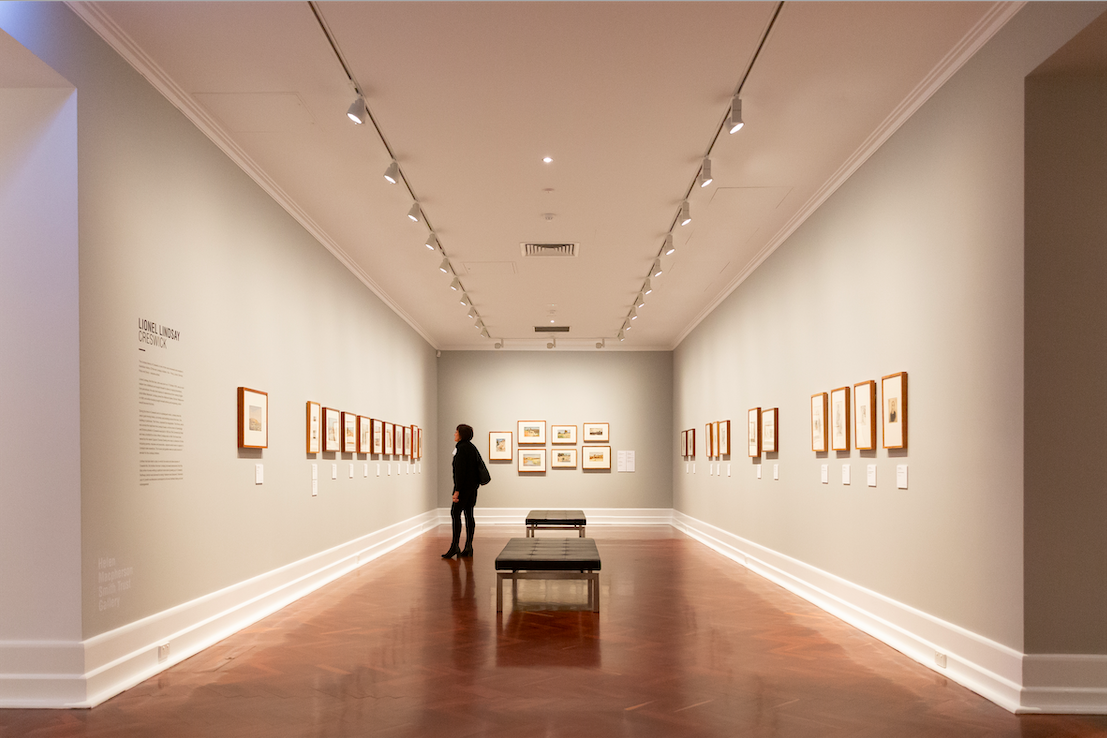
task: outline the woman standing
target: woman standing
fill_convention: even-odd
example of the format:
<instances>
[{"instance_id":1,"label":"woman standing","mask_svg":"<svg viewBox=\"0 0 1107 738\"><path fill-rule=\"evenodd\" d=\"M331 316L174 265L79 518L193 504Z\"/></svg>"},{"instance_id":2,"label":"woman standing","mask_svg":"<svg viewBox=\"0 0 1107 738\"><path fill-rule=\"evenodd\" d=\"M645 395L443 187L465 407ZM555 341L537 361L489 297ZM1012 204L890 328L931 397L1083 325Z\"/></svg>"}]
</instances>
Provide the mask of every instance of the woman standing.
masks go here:
<instances>
[{"instance_id":1,"label":"woman standing","mask_svg":"<svg viewBox=\"0 0 1107 738\"><path fill-rule=\"evenodd\" d=\"M483 461L478 450L471 441L474 434L472 427L461 423L456 429L454 438L456 445L452 463L453 471L453 490L451 510L452 528L452 543L450 549L441 557L450 558L456 555L460 557L470 557L474 554L472 547L475 525L473 509L475 505L480 481L480 471ZM464 549L460 551L458 547L461 531L461 517L463 512L465 516L467 538Z\"/></svg>"}]
</instances>

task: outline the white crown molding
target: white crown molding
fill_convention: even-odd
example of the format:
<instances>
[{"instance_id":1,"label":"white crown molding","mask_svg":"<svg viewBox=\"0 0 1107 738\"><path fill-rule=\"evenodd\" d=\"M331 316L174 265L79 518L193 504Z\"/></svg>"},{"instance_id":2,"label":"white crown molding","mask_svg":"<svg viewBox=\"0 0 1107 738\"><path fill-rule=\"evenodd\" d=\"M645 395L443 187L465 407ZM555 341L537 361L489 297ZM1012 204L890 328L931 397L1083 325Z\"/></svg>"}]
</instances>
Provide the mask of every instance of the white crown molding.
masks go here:
<instances>
[{"instance_id":1,"label":"white crown molding","mask_svg":"<svg viewBox=\"0 0 1107 738\"><path fill-rule=\"evenodd\" d=\"M995 2L989 10L867 138L860 146L783 226L748 265L720 291L718 295L700 311L680 333L669 348L674 351L687 336L725 300L839 188L921 107L1026 4L1025 0L1017 2Z\"/></svg>"},{"instance_id":2,"label":"white crown molding","mask_svg":"<svg viewBox=\"0 0 1107 738\"><path fill-rule=\"evenodd\" d=\"M103 3L67 0L66 5L124 59L285 210L312 236L377 297L435 349L439 348L424 329L389 296L344 250L321 226L317 223L233 141L222 125L201 106L162 69L144 50L119 27L103 8Z\"/></svg>"}]
</instances>

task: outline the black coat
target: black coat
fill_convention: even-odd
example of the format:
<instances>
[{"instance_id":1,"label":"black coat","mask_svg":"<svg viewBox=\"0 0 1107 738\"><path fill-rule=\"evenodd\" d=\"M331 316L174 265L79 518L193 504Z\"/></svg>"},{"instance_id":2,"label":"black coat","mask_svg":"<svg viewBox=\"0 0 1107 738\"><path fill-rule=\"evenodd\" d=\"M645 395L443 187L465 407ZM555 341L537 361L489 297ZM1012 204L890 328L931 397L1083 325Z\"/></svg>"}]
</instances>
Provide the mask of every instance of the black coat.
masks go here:
<instances>
[{"instance_id":1,"label":"black coat","mask_svg":"<svg viewBox=\"0 0 1107 738\"><path fill-rule=\"evenodd\" d=\"M454 491L459 492L459 500L463 505L468 506L475 504L478 489L480 485L480 467L483 462L478 450L471 441L459 441L456 445L456 451L452 461Z\"/></svg>"}]
</instances>

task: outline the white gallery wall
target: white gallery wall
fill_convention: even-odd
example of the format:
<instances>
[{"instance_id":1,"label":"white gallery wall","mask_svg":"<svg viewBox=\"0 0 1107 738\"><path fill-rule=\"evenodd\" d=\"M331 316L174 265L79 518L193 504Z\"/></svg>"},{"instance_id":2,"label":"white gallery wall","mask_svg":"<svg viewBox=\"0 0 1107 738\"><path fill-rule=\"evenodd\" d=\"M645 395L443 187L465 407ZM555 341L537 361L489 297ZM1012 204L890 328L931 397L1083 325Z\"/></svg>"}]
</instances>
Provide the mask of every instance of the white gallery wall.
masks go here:
<instances>
[{"instance_id":1,"label":"white gallery wall","mask_svg":"<svg viewBox=\"0 0 1107 738\"><path fill-rule=\"evenodd\" d=\"M37 438L3 482L4 524L20 530L16 551L3 550L4 582L27 568L65 591L64 602L81 604L78 629L73 612L59 612L65 635L47 649L81 655L76 668L43 667L29 675L0 663L0 706L29 683L52 685L67 704L86 703L160 667L155 647L168 642L172 660L242 624L242 619L295 597L311 580L357 564L359 552L386 546L422 518L434 519L436 438L427 434L427 459L419 466L360 454L306 454L305 402L429 429L437 427L435 351L375 296L64 5L28 3L3 7L0 26L77 88L51 105L75 105L76 139L59 144L59 152L76 149L79 252L69 243L32 244L3 256L28 261L33 269L3 273L37 291L4 316L4 342L31 338L30 357L15 357L20 383L8 385L23 404L49 399L29 418L22 405L2 414L3 438ZM237 448L237 387L268 392L268 449ZM49 517L13 505L45 481L59 498L59 513ZM39 618L37 598L4 598L5 624ZM80 545L79 589L76 560L51 561L39 548ZM7 196L4 211L41 205L23 202L47 185ZM62 232L69 225L46 200L36 214ZM5 444L4 469L26 443ZM76 397L79 293L80 402ZM5 306L26 291L3 289ZM218 629L202 623L223 617Z\"/></svg>"},{"instance_id":2,"label":"white gallery wall","mask_svg":"<svg viewBox=\"0 0 1107 738\"><path fill-rule=\"evenodd\" d=\"M674 353L674 433L714 420L731 418L736 430L731 475L706 475L702 440L695 473L683 462L674 467L674 508L716 545L884 637L927 664L948 662L947 673L1014 710L1085 700L1084 709L1107 701L1107 680L1082 681L1088 665L1107 673L1102 643L1103 611L1079 622L1086 635L1068 639L1092 659L1065 661L1049 694L1021 695L1024 642L1024 262L1023 215L1024 77L1104 9L1102 4L1031 4L1025 7L804 224L681 343ZM878 451L812 452L809 396L868 380L880 379L893 372L908 372L908 449ZM780 451L755 460L746 456L745 420L751 407L780 408ZM907 489L897 488L898 465L907 465ZM1080 585L1102 593L1107 585L1080 577ZM867 466L876 466L876 486L868 486ZM1097 520L1100 539L1107 520Z\"/></svg>"}]
</instances>

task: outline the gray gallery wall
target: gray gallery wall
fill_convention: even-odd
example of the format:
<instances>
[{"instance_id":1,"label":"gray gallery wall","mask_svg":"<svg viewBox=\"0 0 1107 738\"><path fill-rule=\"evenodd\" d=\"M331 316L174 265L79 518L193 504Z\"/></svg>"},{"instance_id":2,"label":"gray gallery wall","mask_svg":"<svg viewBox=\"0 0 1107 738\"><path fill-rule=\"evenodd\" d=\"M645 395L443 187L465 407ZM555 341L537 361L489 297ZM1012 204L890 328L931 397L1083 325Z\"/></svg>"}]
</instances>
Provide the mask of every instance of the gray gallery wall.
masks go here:
<instances>
[{"instance_id":1,"label":"gray gallery wall","mask_svg":"<svg viewBox=\"0 0 1107 738\"><path fill-rule=\"evenodd\" d=\"M83 635L88 638L425 512L435 506L435 439L430 436L423 473L375 477L375 461L332 453L309 459L305 447L305 401L312 400L342 410L429 428L436 427L436 368L433 348L376 297L63 4L34 3L5 9L6 30L76 86L79 154L80 424ZM146 358L183 370L184 480L139 485L138 362L142 346ZM243 385L269 392L269 447L263 450L239 451L236 436L236 388ZM147 319L181 332L163 348L138 343L138 320ZM127 578L129 586L104 610L97 579L105 568ZM319 462L319 495L311 497L311 462ZM255 485L256 463L264 464L264 485ZM364 462L374 461L370 478L361 475ZM331 481L330 464L338 462L339 480ZM356 478L348 477L349 463L356 462Z\"/></svg>"},{"instance_id":2,"label":"gray gallery wall","mask_svg":"<svg viewBox=\"0 0 1107 738\"><path fill-rule=\"evenodd\" d=\"M1107 119L1106 16L1100 17L1091 38L1081 39L1095 28L1089 27L1062 50L1090 45L1100 60L1098 74L1092 69L1047 68L1026 79L1026 342L1025 509L1026 653L1107 653L1107 428L1102 421L1107 415Z\"/></svg>"},{"instance_id":3,"label":"gray gallery wall","mask_svg":"<svg viewBox=\"0 0 1107 738\"><path fill-rule=\"evenodd\" d=\"M672 420L672 354L668 352L568 351L549 350L542 352L491 351L443 352L439 360L438 505L448 506L452 490L451 463L453 430L461 422L475 427L475 443L487 459L489 431L511 431L517 443L516 421L529 419L546 420L548 424L577 424L588 422L609 422L612 451L635 450L635 472L617 473L613 457L611 473L572 469L549 469L543 476L518 472L516 460L489 464L493 482L480 489L478 507L671 508L672 448L668 433Z\"/></svg>"},{"instance_id":4,"label":"gray gallery wall","mask_svg":"<svg viewBox=\"0 0 1107 738\"><path fill-rule=\"evenodd\" d=\"M689 474L682 463L674 469L674 506L687 514L1016 649L1023 647L1023 77L1103 10L1102 5L1029 4L916 113L850 180L676 349L673 432L730 417L737 427L733 477ZM810 395L901 371L909 374L909 450L812 453L808 407ZM761 461L768 472L759 480L741 445L748 407L780 407L780 452ZM896 464L908 464L909 489L896 489ZM865 465L878 465L877 488L866 487ZM852 464L852 484L843 486L840 466ZM829 485L820 483L820 465L829 464ZM771 466L779 465L780 481L772 481ZM1073 647L1090 649L1088 638Z\"/></svg>"}]
</instances>

